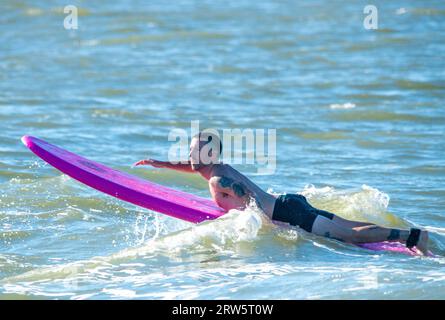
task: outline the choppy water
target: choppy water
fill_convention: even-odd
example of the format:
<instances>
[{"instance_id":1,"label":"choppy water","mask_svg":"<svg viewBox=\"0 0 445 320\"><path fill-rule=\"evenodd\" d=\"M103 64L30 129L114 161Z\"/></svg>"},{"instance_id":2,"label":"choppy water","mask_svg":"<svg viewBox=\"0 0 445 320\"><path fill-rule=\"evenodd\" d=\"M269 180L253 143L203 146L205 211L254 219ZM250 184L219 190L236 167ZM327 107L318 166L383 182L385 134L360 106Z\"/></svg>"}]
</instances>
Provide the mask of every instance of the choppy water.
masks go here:
<instances>
[{"instance_id":1,"label":"choppy water","mask_svg":"<svg viewBox=\"0 0 445 320\"><path fill-rule=\"evenodd\" d=\"M79 30L63 29L63 1L4 1L0 5L0 298L47 298L70 299L96 298L313 299L319 298L386 299L445 299L445 170L444 155L445 41L445 5L443 1L377 1L380 29L373 31L363 29L363 1L166 1L69 1L79 7ZM174 128L188 129L192 120L200 120L202 127L278 129L276 175L255 175L256 167L240 167L258 184L271 192L303 192L314 205L353 219L366 220L393 227L421 226L431 231L431 248L438 258L424 258L372 252L273 225L257 211L234 212L220 220L194 226L119 201L83 186L40 161L21 144L20 137L25 134L38 136L87 157L166 185L208 197L205 181L195 176L152 169L130 169L128 165L144 157L167 158L167 134Z\"/></svg>"}]
</instances>

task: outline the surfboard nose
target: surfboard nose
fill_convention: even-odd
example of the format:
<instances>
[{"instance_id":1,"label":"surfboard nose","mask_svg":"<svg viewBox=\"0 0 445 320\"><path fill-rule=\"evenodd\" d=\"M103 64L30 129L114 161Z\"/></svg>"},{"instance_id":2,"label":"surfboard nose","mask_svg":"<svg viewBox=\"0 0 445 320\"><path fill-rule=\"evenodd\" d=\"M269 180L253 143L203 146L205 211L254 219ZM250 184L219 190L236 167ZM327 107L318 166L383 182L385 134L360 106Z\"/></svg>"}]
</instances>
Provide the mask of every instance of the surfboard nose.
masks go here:
<instances>
[{"instance_id":1,"label":"surfboard nose","mask_svg":"<svg viewBox=\"0 0 445 320\"><path fill-rule=\"evenodd\" d=\"M29 147L30 145L30 138L32 138L28 135L24 135L21 139L22 143L26 146Z\"/></svg>"}]
</instances>

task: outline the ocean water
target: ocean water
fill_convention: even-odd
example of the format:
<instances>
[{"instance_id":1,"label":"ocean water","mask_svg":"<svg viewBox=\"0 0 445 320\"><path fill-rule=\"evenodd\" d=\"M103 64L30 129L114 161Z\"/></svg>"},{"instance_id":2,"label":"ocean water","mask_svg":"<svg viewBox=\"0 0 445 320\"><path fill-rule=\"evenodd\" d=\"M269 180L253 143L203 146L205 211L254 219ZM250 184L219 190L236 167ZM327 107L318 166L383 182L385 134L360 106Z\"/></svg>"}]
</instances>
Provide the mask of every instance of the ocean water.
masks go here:
<instances>
[{"instance_id":1,"label":"ocean water","mask_svg":"<svg viewBox=\"0 0 445 320\"><path fill-rule=\"evenodd\" d=\"M69 1L78 8L78 30L64 29L63 1L2 0L0 10L0 299L445 299L445 105L445 5L443 1L374 1L378 11L378 30L366 30L363 25L365 1L250 1ZM132 163L143 158L166 159L171 143L167 138L172 129L189 129L192 120L199 120L202 128L277 129L277 161L274 175L257 174L256 165L235 166L270 193L302 192L315 206L349 218L402 228L417 226L430 230L430 246L436 257L430 258L369 251L272 224L259 210L234 211L223 218L196 226L119 201L76 182L38 159L19 142L23 134L35 135L91 159L176 189L208 197L207 183L198 176L150 168L129 168Z\"/></svg>"}]
</instances>

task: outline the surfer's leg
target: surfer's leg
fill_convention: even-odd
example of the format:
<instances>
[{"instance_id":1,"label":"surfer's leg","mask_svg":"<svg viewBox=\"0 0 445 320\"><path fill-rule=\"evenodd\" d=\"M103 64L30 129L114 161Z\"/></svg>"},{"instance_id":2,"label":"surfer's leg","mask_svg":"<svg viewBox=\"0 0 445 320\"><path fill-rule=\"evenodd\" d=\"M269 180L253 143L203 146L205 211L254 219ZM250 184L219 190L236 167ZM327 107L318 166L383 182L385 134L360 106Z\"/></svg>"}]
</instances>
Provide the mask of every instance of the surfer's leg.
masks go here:
<instances>
[{"instance_id":1,"label":"surfer's leg","mask_svg":"<svg viewBox=\"0 0 445 320\"><path fill-rule=\"evenodd\" d=\"M369 225L351 228L342 226L343 225L337 223L333 220L330 220L322 216L318 216L314 222L312 229L312 233L322 236L339 240L350 243L367 243L389 241L395 241L406 242L410 232L406 230L392 229L382 227L375 225Z\"/></svg>"},{"instance_id":2,"label":"surfer's leg","mask_svg":"<svg viewBox=\"0 0 445 320\"><path fill-rule=\"evenodd\" d=\"M368 226L357 227L353 228L355 232L356 243L368 243L372 242L393 241L397 241L405 243L408 238L410 233L408 230L392 229L379 226L375 225L370 225Z\"/></svg>"},{"instance_id":3,"label":"surfer's leg","mask_svg":"<svg viewBox=\"0 0 445 320\"><path fill-rule=\"evenodd\" d=\"M315 220L312 229L312 233L341 241L354 244L380 242L388 241L391 242L397 241L398 242L405 243L408 248L412 248L414 246L425 255L428 255L428 232L423 230L415 229L407 230L393 229L382 227L375 225L370 225L358 227L348 228L336 223L332 220L326 218L322 216L318 216Z\"/></svg>"},{"instance_id":4,"label":"surfer's leg","mask_svg":"<svg viewBox=\"0 0 445 320\"><path fill-rule=\"evenodd\" d=\"M374 224L367 222L362 222L350 220L342 218L335 214L332 220L334 220L332 221L344 227L351 228L367 226L374 225Z\"/></svg>"},{"instance_id":5,"label":"surfer's leg","mask_svg":"<svg viewBox=\"0 0 445 320\"><path fill-rule=\"evenodd\" d=\"M317 216L312 226L311 232L319 236L322 236L340 241L342 242L353 243L354 237L354 232L352 228L344 227L327 218L323 216Z\"/></svg>"},{"instance_id":6,"label":"surfer's leg","mask_svg":"<svg viewBox=\"0 0 445 320\"><path fill-rule=\"evenodd\" d=\"M420 250L424 255L428 255L428 242L429 236L427 231L423 230L422 230L419 237L418 243L416 246L416 248Z\"/></svg>"},{"instance_id":7,"label":"surfer's leg","mask_svg":"<svg viewBox=\"0 0 445 320\"><path fill-rule=\"evenodd\" d=\"M396 241L400 242L405 243L408 248L416 247L419 250L425 255L428 255L428 232L424 230L413 228L409 230L391 229L373 225L368 226L353 228L355 232L356 243L365 243L387 241ZM383 238L387 235L386 240Z\"/></svg>"}]
</instances>

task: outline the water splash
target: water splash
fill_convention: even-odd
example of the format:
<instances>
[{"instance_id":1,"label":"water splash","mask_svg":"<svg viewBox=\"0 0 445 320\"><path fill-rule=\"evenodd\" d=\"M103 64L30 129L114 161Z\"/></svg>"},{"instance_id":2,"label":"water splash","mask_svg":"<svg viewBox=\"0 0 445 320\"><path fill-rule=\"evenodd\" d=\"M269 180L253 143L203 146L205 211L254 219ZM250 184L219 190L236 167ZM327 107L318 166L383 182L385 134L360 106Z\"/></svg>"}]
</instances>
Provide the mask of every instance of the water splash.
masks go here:
<instances>
[{"instance_id":1,"label":"water splash","mask_svg":"<svg viewBox=\"0 0 445 320\"><path fill-rule=\"evenodd\" d=\"M317 189L314 185L310 184L305 186L301 193L305 196L312 205L318 208L332 212L346 219L361 221L365 221L385 226L393 226L406 227L408 223L396 216L388 212L388 208L390 199L389 195L377 189L364 184L360 189L342 190L338 190L328 186Z\"/></svg>"}]
</instances>

